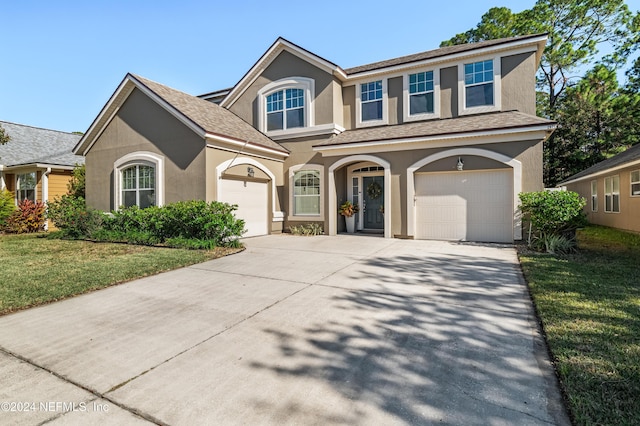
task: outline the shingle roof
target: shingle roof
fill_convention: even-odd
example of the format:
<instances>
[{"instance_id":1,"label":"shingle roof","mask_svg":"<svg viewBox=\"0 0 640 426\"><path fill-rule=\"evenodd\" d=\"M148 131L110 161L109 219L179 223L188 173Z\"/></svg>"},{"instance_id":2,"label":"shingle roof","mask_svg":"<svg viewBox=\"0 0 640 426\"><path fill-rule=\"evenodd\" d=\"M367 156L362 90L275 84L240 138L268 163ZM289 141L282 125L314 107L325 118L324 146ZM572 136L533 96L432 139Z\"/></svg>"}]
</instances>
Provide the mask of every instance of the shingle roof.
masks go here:
<instances>
[{"instance_id":1,"label":"shingle roof","mask_svg":"<svg viewBox=\"0 0 640 426\"><path fill-rule=\"evenodd\" d=\"M640 160L640 144L638 144L633 146L625 151L598 163L566 179L562 182L557 185L559 186L564 184L564 183L576 180L623 165L633 161Z\"/></svg>"},{"instance_id":2,"label":"shingle roof","mask_svg":"<svg viewBox=\"0 0 640 426\"><path fill-rule=\"evenodd\" d=\"M17 124L8 122L0 121L0 125L4 128L11 139L6 145L0 145L0 164L4 166L13 166L38 163L61 166L73 166L77 164L84 164L84 157L72 154L72 149L80 139L81 135Z\"/></svg>"},{"instance_id":3,"label":"shingle roof","mask_svg":"<svg viewBox=\"0 0 640 426\"><path fill-rule=\"evenodd\" d=\"M525 40L529 38L538 38L544 34L536 34L516 37L512 37L458 45L444 47L419 53L363 65L350 68L344 70L347 75L355 74L387 67L421 61L474 50L492 46Z\"/></svg>"},{"instance_id":4,"label":"shingle roof","mask_svg":"<svg viewBox=\"0 0 640 426\"><path fill-rule=\"evenodd\" d=\"M389 140L469 133L542 126L548 126L555 127L555 122L545 119L516 111L501 112L473 115L447 119L440 119L408 123L397 125L388 125L351 130L346 131L329 139L323 143L315 146L326 146L343 145L362 142L371 142Z\"/></svg>"},{"instance_id":5,"label":"shingle roof","mask_svg":"<svg viewBox=\"0 0 640 426\"><path fill-rule=\"evenodd\" d=\"M285 148L275 142L230 111L210 102L136 75L131 76L137 80L180 112L207 133L228 137L269 148L286 153L288 152Z\"/></svg>"}]
</instances>

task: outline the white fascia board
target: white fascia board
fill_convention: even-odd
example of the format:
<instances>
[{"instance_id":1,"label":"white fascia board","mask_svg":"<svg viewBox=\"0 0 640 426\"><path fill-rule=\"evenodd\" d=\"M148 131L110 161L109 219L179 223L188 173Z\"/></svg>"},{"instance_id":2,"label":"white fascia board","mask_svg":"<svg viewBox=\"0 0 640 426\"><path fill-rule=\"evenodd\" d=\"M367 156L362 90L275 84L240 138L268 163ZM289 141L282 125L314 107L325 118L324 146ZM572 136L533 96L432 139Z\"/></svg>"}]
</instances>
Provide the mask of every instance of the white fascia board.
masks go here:
<instances>
[{"instance_id":1,"label":"white fascia board","mask_svg":"<svg viewBox=\"0 0 640 426\"><path fill-rule=\"evenodd\" d=\"M538 139L545 140L555 126L542 125L533 127L512 129L506 129L494 131L473 132L410 138L405 138L377 141L353 143L329 146L315 146L312 150L320 152L329 156L342 155L346 152L356 149L360 151L363 147L374 153L370 148L374 148L376 152L385 152L427 148L434 148L473 145L488 143L498 143Z\"/></svg>"},{"instance_id":2,"label":"white fascia board","mask_svg":"<svg viewBox=\"0 0 640 426\"><path fill-rule=\"evenodd\" d=\"M438 57L426 59L420 61L405 63L363 72L347 75L347 81L354 84L361 79L367 79L380 74L388 74L395 73L398 75L389 75L389 77L402 75L405 70L415 68L426 67L435 64L446 62L453 62L457 62L468 57L487 55L509 50L509 56L538 50L538 43L546 40L547 36L543 36L536 38L516 41L504 44L496 45Z\"/></svg>"},{"instance_id":3,"label":"white fascia board","mask_svg":"<svg viewBox=\"0 0 640 426\"><path fill-rule=\"evenodd\" d=\"M336 74L342 76L346 79L346 74L337 66L281 38L279 38L261 57L258 61L233 88L219 105L228 109L261 74L281 52L285 50L311 64L332 75Z\"/></svg>"},{"instance_id":4,"label":"white fascia board","mask_svg":"<svg viewBox=\"0 0 640 426\"><path fill-rule=\"evenodd\" d=\"M630 167L637 166L635 165L640 165L640 159L632 161L613 167L597 172L592 173L579 178L563 182L562 182L556 186L558 187L573 183L595 178L604 175L609 174L616 171Z\"/></svg>"},{"instance_id":5,"label":"white fascia board","mask_svg":"<svg viewBox=\"0 0 640 426\"><path fill-rule=\"evenodd\" d=\"M240 152L245 148L283 158L287 158L289 154L285 152L276 150L258 145L252 143L247 141L240 141L219 135L207 133L206 138L207 140L221 142L239 148L237 151ZM217 148L221 148L214 144L207 144L207 146Z\"/></svg>"},{"instance_id":6,"label":"white fascia board","mask_svg":"<svg viewBox=\"0 0 640 426\"><path fill-rule=\"evenodd\" d=\"M321 135L330 134L339 134L345 131L345 128L334 123L330 123L306 128L300 128L281 130L268 132L267 135L271 140L282 140Z\"/></svg>"}]
</instances>

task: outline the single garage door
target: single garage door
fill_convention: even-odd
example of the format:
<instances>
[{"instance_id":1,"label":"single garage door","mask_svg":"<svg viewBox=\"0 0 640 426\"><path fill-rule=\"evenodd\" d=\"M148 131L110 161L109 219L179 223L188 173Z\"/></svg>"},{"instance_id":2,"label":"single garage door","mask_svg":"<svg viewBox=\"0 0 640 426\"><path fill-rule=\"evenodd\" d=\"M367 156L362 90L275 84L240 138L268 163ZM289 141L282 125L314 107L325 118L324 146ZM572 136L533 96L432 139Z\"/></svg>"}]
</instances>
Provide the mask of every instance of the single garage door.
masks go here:
<instances>
[{"instance_id":1,"label":"single garage door","mask_svg":"<svg viewBox=\"0 0 640 426\"><path fill-rule=\"evenodd\" d=\"M243 237L255 236L268 234L268 183L247 181L228 179L220 179L221 193L220 201L238 205L238 209L235 213L237 217L244 220L246 232Z\"/></svg>"},{"instance_id":2,"label":"single garage door","mask_svg":"<svg viewBox=\"0 0 640 426\"><path fill-rule=\"evenodd\" d=\"M513 242L513 177L512 168L503 170L479 171L467 171L448 173L423 173L415 175L416 207L416 239L425 239L490 242Z\"/></svg>"}]
</instances>

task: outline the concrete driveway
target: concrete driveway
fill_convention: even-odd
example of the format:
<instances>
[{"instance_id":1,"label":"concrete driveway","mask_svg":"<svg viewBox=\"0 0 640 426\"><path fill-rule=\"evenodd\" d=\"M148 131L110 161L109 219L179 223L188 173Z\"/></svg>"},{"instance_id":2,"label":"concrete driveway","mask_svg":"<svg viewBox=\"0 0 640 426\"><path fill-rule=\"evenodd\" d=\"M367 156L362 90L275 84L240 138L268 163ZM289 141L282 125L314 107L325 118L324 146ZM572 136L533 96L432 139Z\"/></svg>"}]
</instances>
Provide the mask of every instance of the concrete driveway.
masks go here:
<instances>
[{"instance_id":1,"label":"concrete driveway","mask_svg":"<svg viewBox=\"0 0 640 426\"><path fill-rule=\"evenodd\" d=\"M302 424L389 425L393 424L520 425L568 424L544 344L540 338L514 249L508 246L393 240L365 236L303 237L284 235L248 239L243 253L136 281L50 305L0 317L0 416L2 424L160 424L181 425L204 424Z\"/></svg>"}]
</instances>

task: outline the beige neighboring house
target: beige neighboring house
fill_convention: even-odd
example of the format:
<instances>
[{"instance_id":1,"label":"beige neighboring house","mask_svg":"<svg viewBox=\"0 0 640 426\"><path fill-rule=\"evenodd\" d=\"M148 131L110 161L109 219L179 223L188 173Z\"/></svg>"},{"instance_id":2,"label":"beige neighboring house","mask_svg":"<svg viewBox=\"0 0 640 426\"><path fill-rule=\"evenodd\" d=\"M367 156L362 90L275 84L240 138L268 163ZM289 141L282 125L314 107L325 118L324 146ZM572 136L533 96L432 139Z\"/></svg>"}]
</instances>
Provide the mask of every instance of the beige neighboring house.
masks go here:
<instances>
[{"instance_id":1,"label":"beige neighboring house","mask_svg":"<svg viewBox=\"0 0 640 426\"><path fill-rule=\"evenodd\" d=\"M73 154L72 150L80 139L80 135L1 121L0 125L11 138L8 143L0 146L0 189L7 189L14 192L16 205L23 199L46 202L67 193L67 184L71 178L73 169L76 164L84 164L84 157Z\"/></svg>"},{"instance_id":2,"label":"beige neighboring house","mask_svg":"<svg viewBox=\"0 0 640 426\"><path fill-rule=\"evenodd\" d=\"M558 186L578 193L588 201L584 209L590 223L611 227L634 232L640 232L640 145L636 145L623 152L570 177Z\"/></svg>"},{"instance_id":3,"label":"beige neighboring house","mask_svg":"<svg viewBox=\"0 0 640 426\"><path fill-rule=\"evenodd\" d=\"M194 97L136 75L126 76L73 151L86 157L86 185L88 205L105 211L131 205L148 206L193 199L238 204L238 216L247 221L247 237L281 232L298 223L320 223L328 235L345 231L344 219L338 213L338 206L347 199L361 206L356 218L356 231L400 238L509 242L523 237L518 213L518 192L543 190L542 144L555 127L555 123L536 116L536 73L547 39L546 35L531 35L442 48L345 69L280 37L232 88Z\"/></svg>"}]
</instances>

